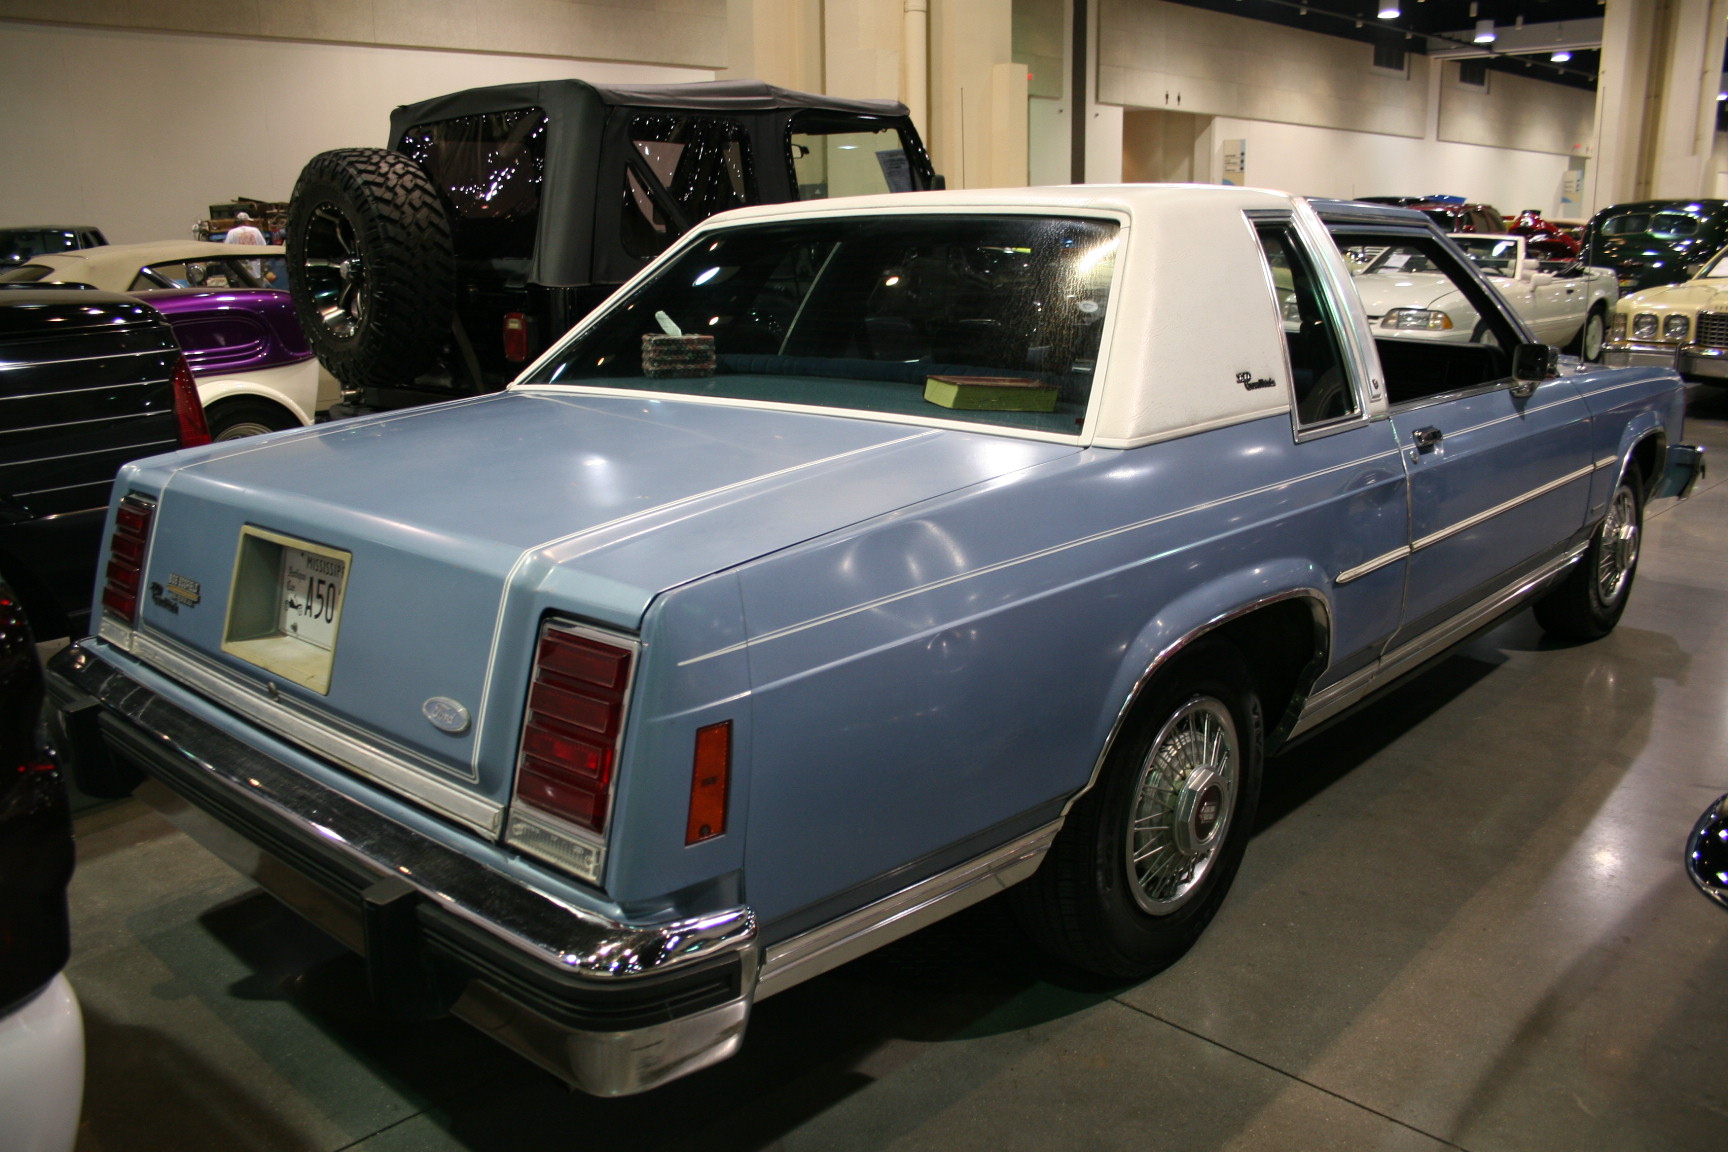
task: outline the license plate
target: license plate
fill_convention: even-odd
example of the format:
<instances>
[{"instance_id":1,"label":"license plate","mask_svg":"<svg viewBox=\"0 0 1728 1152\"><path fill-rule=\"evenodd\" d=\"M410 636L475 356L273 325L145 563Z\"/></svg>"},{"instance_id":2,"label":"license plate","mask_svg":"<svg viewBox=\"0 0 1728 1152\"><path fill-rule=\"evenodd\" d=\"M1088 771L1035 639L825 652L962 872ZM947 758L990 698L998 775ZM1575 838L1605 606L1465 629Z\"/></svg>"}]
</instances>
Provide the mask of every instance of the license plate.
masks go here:
<instances>
[{"instance_id":1,"label":"license plate","mask_svg":"<svg viewBox=\"0 0 1728 1152\"><path fill-rule=\"evenodd\" d=\"M251 525L244 525L240 532L221 650L285 680L323 694L329 693L352 553Z\"/></svg>"},{"instance_id":2,"label":"license plate","mask_svg":"<svg viewBox=\"0 0 1728 1152\"><path fill-rule=\"evenodd\" d=\"M334 649L347 566L344 558L285 546L282 550L280 585L280 632L327 651Z\"/></svg>"}]
</instances>

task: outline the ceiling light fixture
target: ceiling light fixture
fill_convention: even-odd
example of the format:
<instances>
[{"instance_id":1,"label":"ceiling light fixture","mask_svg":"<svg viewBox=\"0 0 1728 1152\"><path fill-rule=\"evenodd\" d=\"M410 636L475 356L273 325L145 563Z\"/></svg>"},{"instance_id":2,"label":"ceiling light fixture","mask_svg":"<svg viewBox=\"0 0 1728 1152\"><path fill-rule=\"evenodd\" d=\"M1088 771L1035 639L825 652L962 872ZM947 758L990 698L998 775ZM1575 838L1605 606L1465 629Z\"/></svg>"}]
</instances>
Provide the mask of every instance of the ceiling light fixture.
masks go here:
<instances>
[{"instance_id":1,"label":"ceiling light fixture","mask_svg":"<svg viewBox=\"0 0 1728 1152\"><path fill-rule=\"evenodd\" d=\"M1377 17L1383 20L1398 19L1401 15L1401 10L1397 3L1383 1L1379 6Z\"/></svg>"},{"instance_id":2,"label":"ceiling light fixture","mask_svg":"<svg viewBox=\"0 0 1728 1152\"><path fill-rule=\"evenodd\" d=\"M1553 53L1550 58L1552 62L1561 63L1570 61L1572 57L1570 51L1561 50Z\"/></svg>"},{"instance_id":3,"label":"ceiling light fixture","mask_svg":"<svg viewBox=\"0 0 1728 1152\"><path fill-rule=\"evenodd\" d=\"M1479 44L1489 44L1495 42L1497 38L1494 21L1486 18L1477 21L1475 28L1474 41Z\"/></svg>"}]
</instances>

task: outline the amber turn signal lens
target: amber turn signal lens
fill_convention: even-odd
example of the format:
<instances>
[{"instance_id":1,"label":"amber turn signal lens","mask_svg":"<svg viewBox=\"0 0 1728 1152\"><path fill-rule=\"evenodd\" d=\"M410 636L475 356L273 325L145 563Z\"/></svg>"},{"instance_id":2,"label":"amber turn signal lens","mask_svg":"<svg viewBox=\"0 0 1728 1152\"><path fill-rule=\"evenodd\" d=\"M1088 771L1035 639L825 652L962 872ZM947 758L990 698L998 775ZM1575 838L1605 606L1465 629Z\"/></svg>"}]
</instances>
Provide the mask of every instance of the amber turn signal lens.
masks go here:
<instances>
[{"instance_id":1,"label":"amber turn signal lens","mask_svg":"<svg viewBox=\"0 0 1728 1152\"><path fill-rule=\"evenodd\" d=\"M696 733L686 845L693 844L722 835L726 828L731 742L731 720L701 727Z\"/></svg>"}]
</instances>

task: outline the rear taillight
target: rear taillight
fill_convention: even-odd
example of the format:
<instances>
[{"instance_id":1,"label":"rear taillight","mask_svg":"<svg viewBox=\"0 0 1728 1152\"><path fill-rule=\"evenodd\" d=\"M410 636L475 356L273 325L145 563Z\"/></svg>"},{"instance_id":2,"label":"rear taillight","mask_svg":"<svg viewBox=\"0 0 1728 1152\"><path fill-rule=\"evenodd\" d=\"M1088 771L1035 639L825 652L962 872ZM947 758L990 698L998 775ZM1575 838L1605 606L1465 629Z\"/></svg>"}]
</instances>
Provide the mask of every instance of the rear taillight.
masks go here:
<instances>
[{"instance_id":1,"label":"rear taillight","mask_svg":"<svg viewBox=\"0 0 1728 1152\"><path fill-rule=\"evenodd\" d=\"M114 531L111 537L102 600L103 609L129 626L135 624L151 522L155 509L155 503L135 495L128 495L122 499L116 511Z\"/></svg>"},{"instance_id":2,"label":"rear taillight","mask_svg":"<svg viewBox=\"0 0 1728 1152\"><path fill-rule=\"evenodd\" d=\"M177 360L172 379L172 388L175 414L177 419L181 447L191 447L211 443L211 438L197 387L186 357L182 353Z\"/></svg>"},{"instance_id":3,"label":"rear taillight","mask_svg":"<svg viewBox=\"0 0 1728 1152\"><path fill-rule=\"evenodd\" d=\"M516 802L596 833L604 831L612 792L613 774L623 722L633 651L563 624L547 621L539 636L521 743L515 788Z\"/></svg>"},{"instance_id":4,"label":"rear taillight","mask_svg":"<svg viewBox=\"0 0 1728 1152\"><path fill-rule=\"evenodd\" d=\"M512 362L520 363L529 359L529 321L525 314L512 312L503 315L502 335L505 358Z\"/></svg>"}]
</instances>

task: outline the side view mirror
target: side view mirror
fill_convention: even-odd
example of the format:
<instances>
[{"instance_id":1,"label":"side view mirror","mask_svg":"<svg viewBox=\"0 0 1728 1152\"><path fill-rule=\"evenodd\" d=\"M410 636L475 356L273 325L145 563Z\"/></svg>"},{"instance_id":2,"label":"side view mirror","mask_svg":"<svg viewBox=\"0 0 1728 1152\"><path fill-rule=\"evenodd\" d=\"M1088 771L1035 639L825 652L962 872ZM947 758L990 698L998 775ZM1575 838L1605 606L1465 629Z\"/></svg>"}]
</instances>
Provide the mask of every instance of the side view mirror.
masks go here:
<instances>
[{"instance_id":1,"label":"side view mirror","mask_svg":"<svg viewBox=\"0 0 1728 1152\"><path fill-rule=\"evenodd\" d=\"M1558 375L1558 351L1549 345L1538 343L1520 343L1513 348L1512 356L1513 396L1525 397L1534 393L1537 384Z\"/></svg>"},{"instance_id":2,"label":"side view mirror","mask_svg":"<svg viewBox=\"0 0 1728 1152\"><path fill-rule=\"evenodd\" d=\"M938 191L946 189L946 182L945 175L941 174L935 174L930 178L929 190L936 190Z\"/></svg>"}]
</instances>

